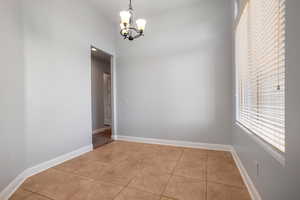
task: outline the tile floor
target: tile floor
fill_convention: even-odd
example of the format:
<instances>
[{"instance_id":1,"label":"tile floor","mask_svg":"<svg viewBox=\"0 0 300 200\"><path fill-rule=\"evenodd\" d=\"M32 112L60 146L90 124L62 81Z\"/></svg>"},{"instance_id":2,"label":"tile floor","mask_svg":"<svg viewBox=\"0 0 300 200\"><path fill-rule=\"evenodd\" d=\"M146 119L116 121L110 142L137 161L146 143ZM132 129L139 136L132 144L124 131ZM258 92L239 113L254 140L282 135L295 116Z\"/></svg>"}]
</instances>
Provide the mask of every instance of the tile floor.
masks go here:
<instances>
[{"instance_id":1,"label":"tile floor","mask_svg":"<svg viewBox=\"0 0 300 200\"><path fill-rule=\"evenodd\" d=\"M9 200L124 200L249 200L251 199L230 153L229 152L215 151L146 144L116 141L102 147L29 178L24 182L20 188Z\"/></svg>"}]
</instances>

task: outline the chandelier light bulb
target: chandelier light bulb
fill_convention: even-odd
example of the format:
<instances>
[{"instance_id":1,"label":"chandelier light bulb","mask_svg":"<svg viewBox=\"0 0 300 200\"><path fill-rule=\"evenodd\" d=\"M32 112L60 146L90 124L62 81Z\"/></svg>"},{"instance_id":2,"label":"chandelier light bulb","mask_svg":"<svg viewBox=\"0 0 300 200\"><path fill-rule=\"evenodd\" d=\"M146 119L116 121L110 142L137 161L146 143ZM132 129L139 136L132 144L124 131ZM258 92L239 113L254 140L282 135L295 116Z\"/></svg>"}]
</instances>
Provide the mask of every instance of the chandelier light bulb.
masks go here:
<instances>
[{"instance_id":1,"label":"chandelier light bulb","mask_svg":"<svg viewBox=\"0 0 300 200\"><path fill-rule=\"evenodd\" d=\"M120 14L121 19L121 23L125 25L125 24L129 24L131 15L129 11L121 11Z\"/></svg>"},{"instance_id":2,"label":"chandelier light bulb","mask_svg":"<svg viewBox=\"0 0 300 200\"><path fill-rule=\"evenodd\" d=\"M127 35L128 34L128 30L126 29L122 29L121 31L122 35Z\"/></svg>"},{"instance_id":3,"label":"chandelier light bulb","mask_svg":"<svg viewBox=\"0 0 300 200\"><path fill-rule=\"evenodd\" d=\"M145 29L146 24L146 20L144 19L138 19L137 21L136 19L137 29L140 31L144 31Z\"/></svg>"}]
</instances>

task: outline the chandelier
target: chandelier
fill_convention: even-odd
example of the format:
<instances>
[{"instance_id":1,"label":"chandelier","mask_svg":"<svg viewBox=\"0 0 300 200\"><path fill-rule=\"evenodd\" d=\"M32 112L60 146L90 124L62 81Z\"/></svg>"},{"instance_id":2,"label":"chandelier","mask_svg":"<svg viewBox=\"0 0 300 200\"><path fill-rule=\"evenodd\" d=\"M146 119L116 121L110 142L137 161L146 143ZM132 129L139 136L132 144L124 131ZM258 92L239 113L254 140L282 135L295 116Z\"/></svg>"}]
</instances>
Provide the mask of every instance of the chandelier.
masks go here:
<instances>
[{"instance_id":1,"label":"chandelier","mask_svg":"<svg viewBox=\"0 0 300 200\"><path fill-rule=\"evenodd\" d=\"M146 24L146 20L144 19L140 19L136 20L136 24L134 24L134 14L131 0L130 0L129 5L129 9L120 12L121 22L121 24L120 25L121 29L120 33L124 39L129 39L127 40L131 41L144 35L145 26Z\"/></svg>"}]
</instances>

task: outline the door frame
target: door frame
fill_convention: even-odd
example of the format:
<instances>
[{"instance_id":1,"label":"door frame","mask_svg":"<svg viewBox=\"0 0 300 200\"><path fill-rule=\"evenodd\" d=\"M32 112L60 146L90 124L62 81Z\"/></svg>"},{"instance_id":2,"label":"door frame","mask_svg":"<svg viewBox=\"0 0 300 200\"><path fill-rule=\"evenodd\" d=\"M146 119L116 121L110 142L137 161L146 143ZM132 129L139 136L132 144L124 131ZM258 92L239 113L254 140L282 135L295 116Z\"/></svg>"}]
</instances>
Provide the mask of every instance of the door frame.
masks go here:
<instances>
[{"instance_id":1,"label":"door frame","mask_svg":"<svg viewBox=\"0 0 300 200\"><path fill-rule=\"evenodd\" d=\"M104 126L105 125L109 124L111 127L112 125L112 96L111 86L112 82L111 73L107 74L109 73L104 72L103 74L104 88L104 97L103 95L104 99ZM110 121L105 121L107 120L106 116L107 112L106 114L106 109L105 107L108 105L105 105L105 103L106 103L109 102L110 104L109 108L110 110L110 119L107 119ZM110 103L109 101L106 101L108 97L108 94L106 90L108 90L106 89L110 88ZM107 86L106 83L107 85L106 81L107 82L110 84L110 87L105 87ZM109 81L107 81L108 76L109 77Z\"/></svg>"},{"instance_id":2,"label":"door frame","mask_svg":"<svg viewBox=\"0 0 300 200\"><path fill-rule=\"evenodd\" d=\"M110 63L111 83L111 123L112 139L116 139L117 137L117 111L116 107L117 103L116 96L116 66L115 57L114 53L112 53L97 47L95 45L91 45L89 50L90 56L90 94L91 100L90 98L91 106L90 105L91 113L91 127L90 136L91 138L93 134L92 127L92 61L92 48L96 48L98 52L99 51L100 51L110 56Z\"/></svg>"}]
</instances>

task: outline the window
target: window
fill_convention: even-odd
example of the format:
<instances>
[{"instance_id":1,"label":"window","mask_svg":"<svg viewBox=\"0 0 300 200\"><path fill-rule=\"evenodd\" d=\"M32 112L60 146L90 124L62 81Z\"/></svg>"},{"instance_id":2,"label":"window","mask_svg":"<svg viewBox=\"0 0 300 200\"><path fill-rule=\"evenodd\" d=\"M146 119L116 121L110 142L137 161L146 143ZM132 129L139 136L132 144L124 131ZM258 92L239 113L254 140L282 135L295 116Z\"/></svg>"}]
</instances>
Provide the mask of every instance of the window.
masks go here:
<instances>
[{"instance_id":1,"label":"window","mask_svg":"<svg viewBox=\"0 0 300 200\"><path fill-rule=\"evenodd\" d=\"M236 45L236 91L237 97L236 99L237 121L252 132L268 143L282 152L285 151L285 62L285 0L248 0L240 16L236 29L235 37Z\"/></svg>"}]
</instances>

